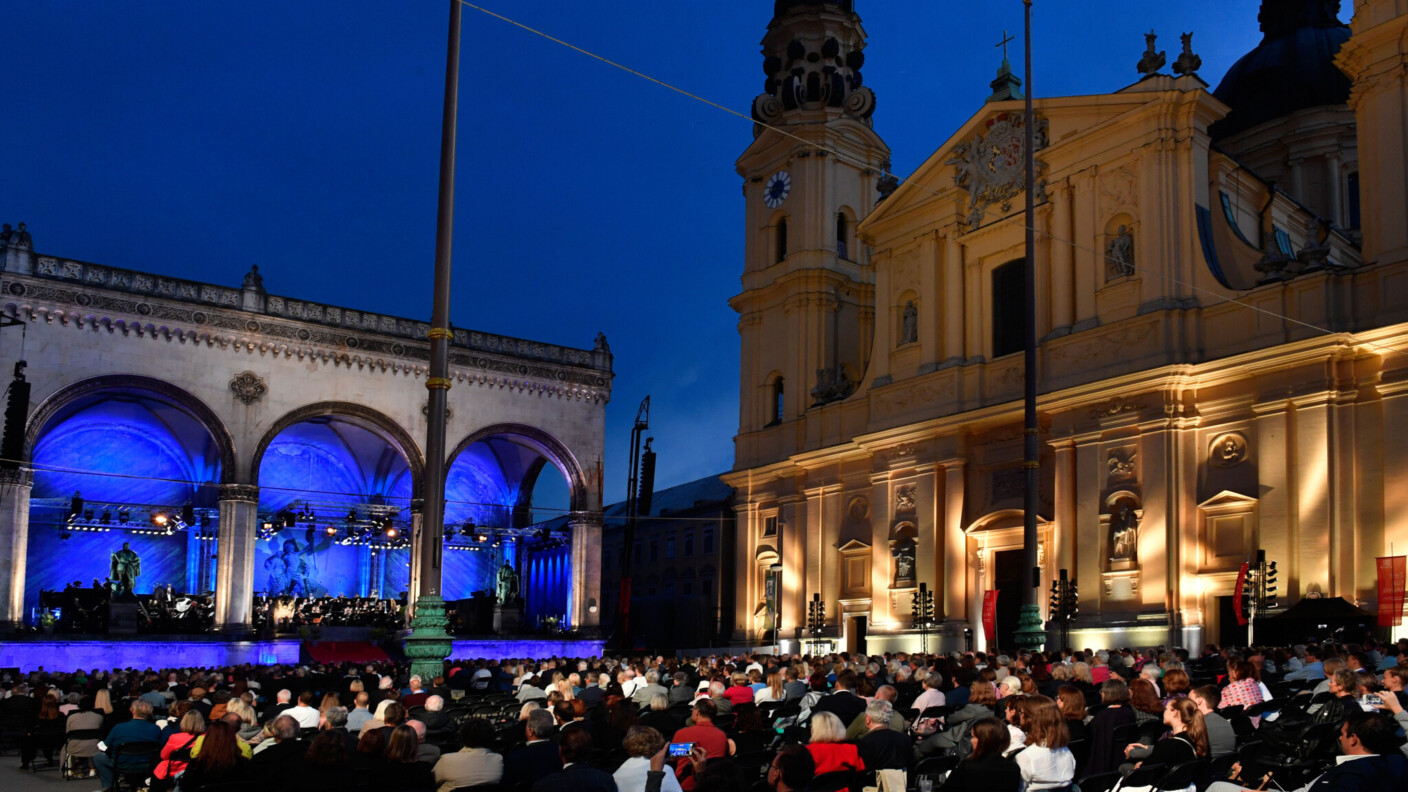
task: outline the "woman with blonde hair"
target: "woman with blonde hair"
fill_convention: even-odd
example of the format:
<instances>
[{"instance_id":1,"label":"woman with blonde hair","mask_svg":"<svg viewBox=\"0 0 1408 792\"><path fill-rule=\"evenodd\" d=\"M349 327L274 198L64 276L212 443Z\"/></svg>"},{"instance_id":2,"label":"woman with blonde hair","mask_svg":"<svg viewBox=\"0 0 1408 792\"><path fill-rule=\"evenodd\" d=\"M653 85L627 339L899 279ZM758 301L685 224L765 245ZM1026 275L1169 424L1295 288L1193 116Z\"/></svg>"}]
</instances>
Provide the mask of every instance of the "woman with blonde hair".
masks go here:
<instances>
[{"instance_id":1,"label":"woman with blonde hair","mask_svg":"<svg viewBox=\"0 0 1408 792\"><path fill-rule=\"evenodd\" d=\"M574 697L573 687L569 679L563 678L559 678L553 684L553 690L558 693L563 701L571 701Z\"/></svg>"},{"instance_id":2,"label":"woman with blonde hair","mask_svg":"<svg viewBox=\"0 0 1408 792\"><path fill-rule=\"evenodd\" d=\"M94 703L94 709L104 714L105 716L113 714L113 709L111 701L111 694L107 688L101 688L95 692Z\"/></svg>"},{"instance_id":3,"label":"woman with blonde hair","mask_svg":"<svg viewBox=\"0 0 1408 792\"><path fill-rule=\"evenodd\" d=\"M815 775L832 772L849 771L861 772L865 769L855 744L844 742L846 728L835 714L828 712L813 713L810 724L810 740L807 747L815 763Z\"/></svg>"},{"instance_id":4,"label":"woman with blonde hair","mask_svg":"<svg viewBox=\"0 0 1408 792\"><path fill-rule=\"evenodd\" d=\"M227 704L227 714L235 714L240 720L237 735L238 739L248 742L259 733L260 729L257 718L257 714L251 706L241 698L234 698Z\"/></svg>"},{"instance_id":5,"label":"woman with blonde hair","mask_svg":"<svg viewBox=\"0 0 1408 792\"><path fill-rule=\"evenodd\" d=\"M765 686L757 691L754 696L754 702L760 704L766 702L775 701L779 702L784 701L786 697L783 686L783 674L779 669L774 669L769 672Z\"/></svg>"},{"instance_id":6,"label":"woman with blonde hair","mask_svg":"<svg viewBox=\"0 0 1408 792\"><path fill-rule=\"evenodd\" d=\"M176 776L184 772L190 759L190 750L198 737L206 732L206 722L199 710L192 708L181 717L179 724L179 731L168 738L160 753L161 760L153 771L154 783L150 785L152 792L162 792L174 788Z\"/></svg>"},{"instance_id":7,"label":"woman with blonde hair","mask_svg":"<svg viewBox=\"0 0 1408 792\"><path fill-rule=\"evenodd\" d=\"M1025 735L1026 747L1015 757L1024 783L1024 789L1030 792L1068 787L1074 779L1076 760L1068 748L1069 738L1065 718L1055 701L1044 696L1029 696L1024 698L1021 708L1021 727Z\"/></svg>"}]
</instances>

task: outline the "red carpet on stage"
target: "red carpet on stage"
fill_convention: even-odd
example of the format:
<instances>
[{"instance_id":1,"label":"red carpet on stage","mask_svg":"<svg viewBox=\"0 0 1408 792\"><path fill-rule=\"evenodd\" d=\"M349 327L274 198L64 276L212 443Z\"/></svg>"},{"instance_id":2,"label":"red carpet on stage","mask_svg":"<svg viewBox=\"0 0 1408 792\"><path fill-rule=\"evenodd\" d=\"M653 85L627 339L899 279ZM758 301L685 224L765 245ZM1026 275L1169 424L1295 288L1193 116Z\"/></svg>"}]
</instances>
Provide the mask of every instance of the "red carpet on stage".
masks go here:
<instances>
[{"instance_id":1,"label":"red carpet on stage","mask_svg":"<svg viewBox=\"0 0 1408 792\"><path fill-rule=\"evenodd\" d=\"M314 662L327 664L347 662L382 662L390 660L388 655L379 647L369 642L345 641L323 641L317 642L305 643L305 647Z\"/></svg>"}]
</instances>

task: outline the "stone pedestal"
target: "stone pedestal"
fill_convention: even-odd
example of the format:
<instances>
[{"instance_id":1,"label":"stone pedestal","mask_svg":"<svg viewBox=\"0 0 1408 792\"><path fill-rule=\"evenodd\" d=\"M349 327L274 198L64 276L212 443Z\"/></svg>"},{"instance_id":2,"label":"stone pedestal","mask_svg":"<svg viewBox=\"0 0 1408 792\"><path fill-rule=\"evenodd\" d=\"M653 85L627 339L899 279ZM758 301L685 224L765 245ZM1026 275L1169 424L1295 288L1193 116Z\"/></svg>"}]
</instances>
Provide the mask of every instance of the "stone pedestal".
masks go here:
<instances>
[{"instance_id":1,"label":"stone pedestal","mask_svg":"<svg viewBox=\"0 0 1408 792\"><path fill-rule=\"evenodd\" d=\"M108 635L135 635L138 630L139 605L134 602L111 602L108 608Z\"/></svg>"},{"instance_id":2,"label":"stone pedestal","mask_svg":"<svg viewBox=\"0 0 1408 792\"><path fill-rule=\"evenodd\" d=\"M448 623L444 600L436 594L420 596L415 602L415 612L410 624L413 632L404 639L404 653L411 661L410 673L428 680L444 674L444 660L450 653L453 644L446 630Z\"/></svg>"},{"instance_id":3,"label":"stone pedestal","mask_svg":"<svg viewBox=\"0 0 1408 792\"><path fill-rule=\"evenodd\" d=\"M513 634L519 631L521 620L521 607L516 604L496 604L493 608L493 617L492 626L495 634Z\"/></svg>"}]
</instances>

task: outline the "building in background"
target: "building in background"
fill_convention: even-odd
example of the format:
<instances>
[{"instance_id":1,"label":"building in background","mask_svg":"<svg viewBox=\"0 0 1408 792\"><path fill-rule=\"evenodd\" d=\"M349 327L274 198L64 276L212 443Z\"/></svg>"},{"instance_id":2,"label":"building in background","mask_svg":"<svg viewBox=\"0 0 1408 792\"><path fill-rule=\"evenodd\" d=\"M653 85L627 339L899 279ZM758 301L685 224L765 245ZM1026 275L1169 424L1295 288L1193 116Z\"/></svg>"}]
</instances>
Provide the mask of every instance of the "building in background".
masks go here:
<instances>
[{"instance_id":1,"label":"building in background","mask_svg":"<svg viewBox=\"0 0 1408 792\"><path fill-rule=\"evenodd\" d=\"M1065 568L1080 586L1081 616L1072 640L1083 646L1245 641L1230 610L1238 568L1262 550L1280 566L1283 603L1325 595L1370 608L1377 602L1375 558L1408 547L1408 445L1394 441L1408 426L1408 76L1403 49L1408 10L1393 0L1361 0L1348 26L1332 0L1265 0L1259 17L1265 39L1210 91L1189 38L1169 58L1150 40L1098 44L1129 47L1132 85L1113 93L1036 99L1036 250L1041 432L1039 562L1043 590ZM755 137L736 163L744 182L746 237L742 291L730 304L740 314L741 392L735 470L722 478L737 490L735 641L761 645L776 618L784 640L801 638L814 594L825 603L829 631L848 650L918 649L910 602L921 583L935 590L942 649L962 649L967 628L986 646L979 620L985 590L999 591L997 644L1009 647L1022 592L1022 388L1025 131L1020 83L1003 62L989 99L900 185L886 176L889 151L870 123L875 99L861 79L865 34L850 0L779 0L762 42L766 84L754 103Z\"/></svg>"}]
</instances>

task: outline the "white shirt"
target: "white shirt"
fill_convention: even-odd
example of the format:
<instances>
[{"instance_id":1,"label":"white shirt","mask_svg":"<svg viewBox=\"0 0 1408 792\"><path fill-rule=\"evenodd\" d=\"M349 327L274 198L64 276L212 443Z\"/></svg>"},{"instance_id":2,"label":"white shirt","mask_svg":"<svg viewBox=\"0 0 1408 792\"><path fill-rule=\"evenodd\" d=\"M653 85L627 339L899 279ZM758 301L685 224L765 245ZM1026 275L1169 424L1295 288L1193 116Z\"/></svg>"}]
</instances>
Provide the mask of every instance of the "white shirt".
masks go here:
<instances>
[{"instance_id":1,"label":"white shirt","mask_svg":"<svg viewBox=\"0 0 1408 792\"><path fill-rule=\"evenodd\" d=\"M622 685L623 693L625 698L629 699L633 697L635 693L639 688L644 686L646 683L644 678L638 676L627 680Z\"/></svg>"},{"instance_id":2,"label":"white shirt","mask_svg":"<svg viewBox=\"0 0 1408 792\"><path fill-rule=\"evenodd\" d=\"M1068 748L1051 749L1038 745L1029 745L1015 757L1028 791L1058 788L1070 784L1074 776L1076 764L1073 754Z\"/></svg>"},{"instance_id":3,"label":"white shirt","mask_svg":"<svg viewBox=\"0 0 1408 792\"><path fill-rule=\"evenodd\" d=\"M284 710L281 714L293 717L298 723L301 728L318 728L320 724L320 714L319 710L310 706L305 706L301 704Z\"/></svg>"},{"instance_id":4,"label":"white shirt","mask_svg":"<svg viewBox=\"0 0 1408 792\"><path fill-rule=\"evenodd\" d=\"M644 792L648 773L650 769L650 760L646 757L631 757L625 761L613 775L618 792ZM669 766L667 763L661 787L661 792L682 792L678 780L673 772L668 772Z\"/></svg>"}]
</instances>

